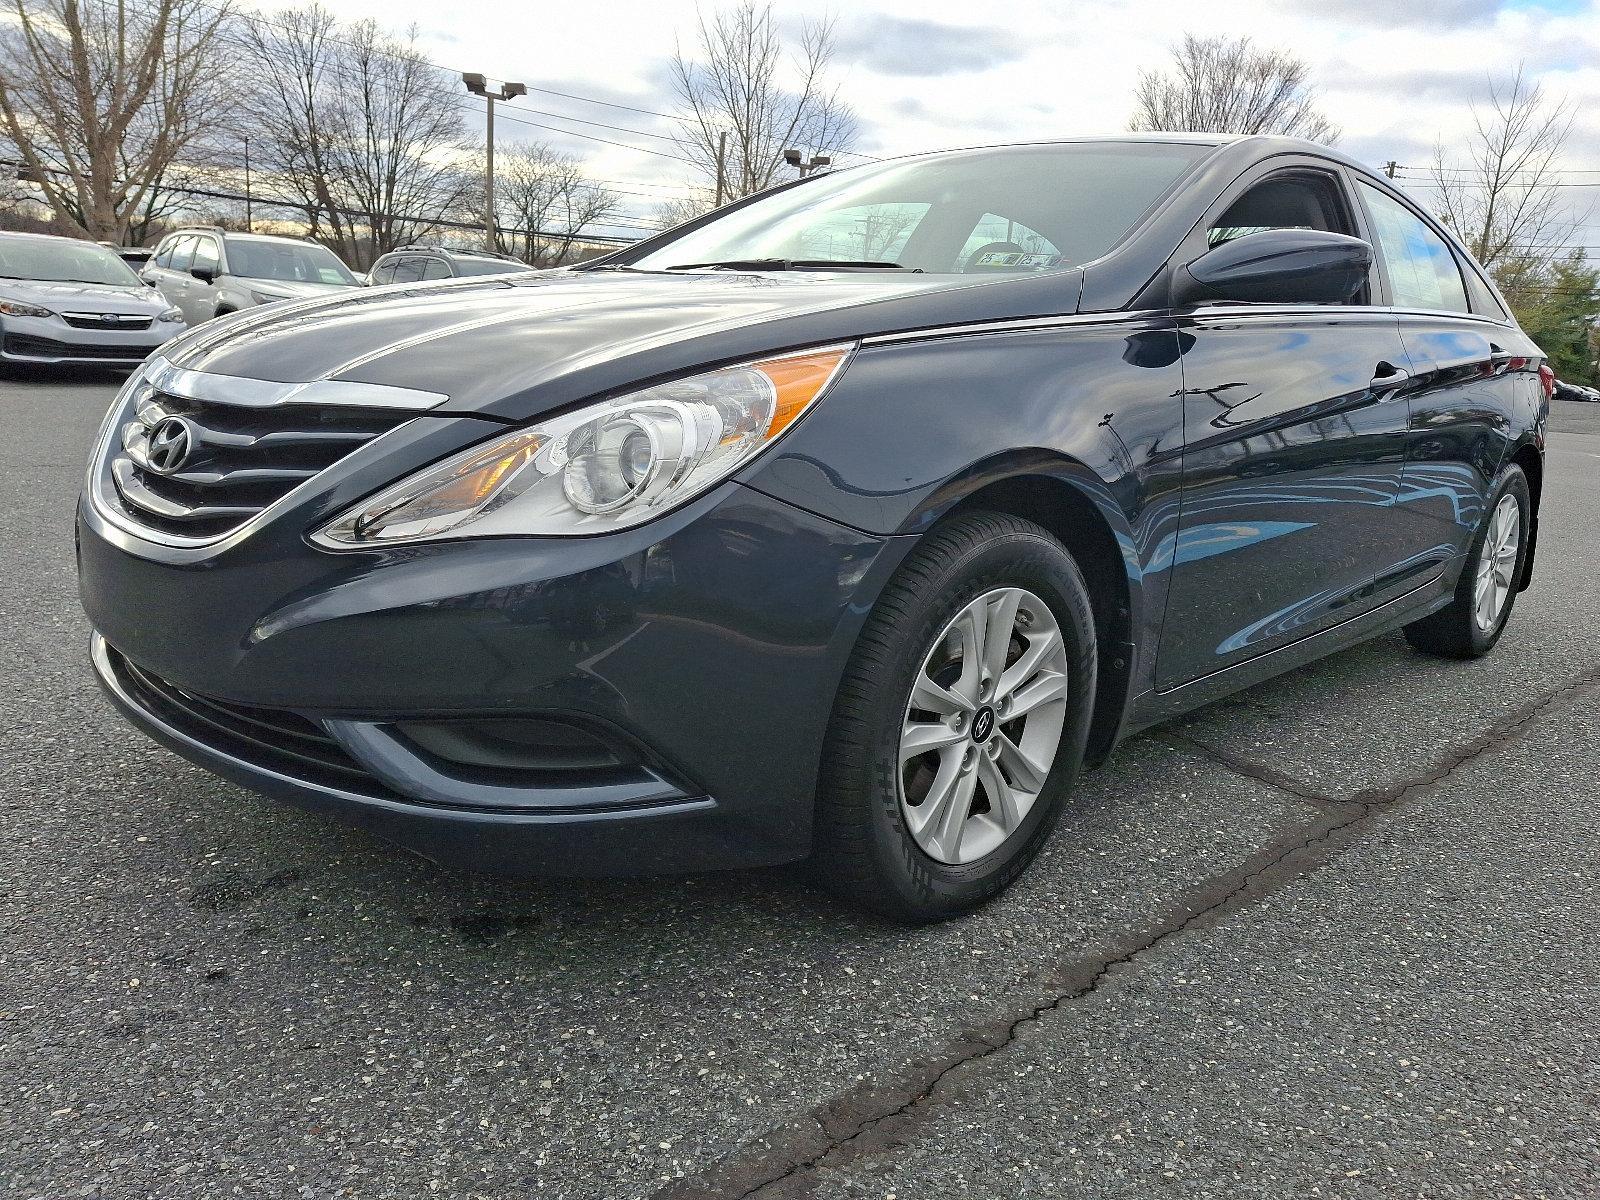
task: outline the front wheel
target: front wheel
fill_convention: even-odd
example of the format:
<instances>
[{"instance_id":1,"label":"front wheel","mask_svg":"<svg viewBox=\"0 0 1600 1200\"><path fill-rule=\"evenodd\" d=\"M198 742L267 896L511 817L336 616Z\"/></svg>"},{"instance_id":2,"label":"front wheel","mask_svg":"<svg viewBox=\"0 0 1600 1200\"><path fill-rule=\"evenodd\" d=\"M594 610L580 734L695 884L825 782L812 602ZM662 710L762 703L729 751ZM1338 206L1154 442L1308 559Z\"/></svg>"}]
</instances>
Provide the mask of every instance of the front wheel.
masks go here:
<instances>
[{"instance_id":1,"label":"front wheel","mask_svg":"<svg viewBox=\"0 0 1600 1200\"><path fill-rule=\"evenodd\" d=\"M1041 527L1008 514L980 513L955 518L926 537L885 589L862 633L838 695L825 752L813 864L824 884L841 897L896 919L927 922L957 914L997 894L1029 864L1048 834L1081 767L1094 702L1096 651L1092 611L1083 578L1069 553Z\"/></svg>"},{"instance_id":2,"label":"front wheel","mask_svg":"<svg viewBox=\"0 0 1600 1200\"><path fill-rule=\"evenodd\" d=\"M1524 569L1532 512L1531 499L1526 477L1519 466L1506 466L1491 494L1485 518L1471 545L1453 598L1446 607L1405 627L1405 635L1414 647L1431 654L1457 658L1475 658L1487 653L1497 643L1510 617Z\"/></svg>"}]
</instances>

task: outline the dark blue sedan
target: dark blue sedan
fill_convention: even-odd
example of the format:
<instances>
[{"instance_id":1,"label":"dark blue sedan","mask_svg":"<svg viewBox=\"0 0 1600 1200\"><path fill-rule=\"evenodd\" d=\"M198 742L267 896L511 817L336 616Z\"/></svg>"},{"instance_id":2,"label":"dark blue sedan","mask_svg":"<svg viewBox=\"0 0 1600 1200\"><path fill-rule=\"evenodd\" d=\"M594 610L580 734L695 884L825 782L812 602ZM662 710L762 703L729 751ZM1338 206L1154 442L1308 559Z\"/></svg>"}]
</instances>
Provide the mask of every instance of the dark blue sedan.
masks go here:
<instances>
[{"instance_id":1,"label":"dark blue sedan","mask_svg":"<svg viewBox=\"0 0 1600 1200\"><path fill-rule=\"evenodd\" d=\"M809 858L825 885L902 920L940 919L990 898L1025 868L1070 803L1077 777L1130 732L1396 627L1425 653L1470 658L1495 646L1532 571L1552 374L1491 283L1453 236L1390 182L1329 149L1289 139L1153 136L951 151L820 175L751 197L597 262L561 271L379 288L280 305L206 325L165 348L129 381L105 421L79 509L80 581L100 680L129 719L184 756L269 795L341 814L437 860L493 872L590 874L745 866Z\"/></svg>"}]
</instances>

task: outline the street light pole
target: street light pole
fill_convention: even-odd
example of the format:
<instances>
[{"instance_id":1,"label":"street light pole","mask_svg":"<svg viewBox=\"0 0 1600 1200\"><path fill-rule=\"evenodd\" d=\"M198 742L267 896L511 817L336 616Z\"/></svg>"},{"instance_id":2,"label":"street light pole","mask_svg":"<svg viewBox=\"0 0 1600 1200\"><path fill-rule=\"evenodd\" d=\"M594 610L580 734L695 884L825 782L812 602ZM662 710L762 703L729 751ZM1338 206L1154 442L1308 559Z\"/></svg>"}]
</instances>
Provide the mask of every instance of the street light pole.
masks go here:
<instances>
[{"instance_id":1,"label":"street light pole","mask_svg":"<svg viewBox=\"0 0 1600 1200\"><path fill-rule=\"evenodd\" d=\"M243 139L244 161L245 198L246 218L246 232L253 232L253 216L251 166L250 155L250 140L247 136Z\"/></svg>"},{"instance_id":2,"label":"street light pole","mask_svg":"<svg viewBox=\"0 0 1600 1200\"><path fill-rule=\"evenodd\" d=\"M785 149L784 158L787 163L798 169L800 179L807 178L811 173L825 168L831 165L831 156L819 155L813 155L808 161L804 160L801 151L797 149Z\"/></svg>"},{"instance_id":3,"label":"street light pole","mask_svg":"<svg viewBox=\"0 0 1600 1200\"><path fill-rule=\"evenodd\" d=\"M492 252L496 250L496 229L494 199L494 105L496 100L505 101L527 94L527 87L519 82L505 82L498 90L490 90L485 76L480 73L463 73L462 78L469 93L483 96L486 101L486 168L485 191L485 248Z\"/></svg>"}]
</instances>

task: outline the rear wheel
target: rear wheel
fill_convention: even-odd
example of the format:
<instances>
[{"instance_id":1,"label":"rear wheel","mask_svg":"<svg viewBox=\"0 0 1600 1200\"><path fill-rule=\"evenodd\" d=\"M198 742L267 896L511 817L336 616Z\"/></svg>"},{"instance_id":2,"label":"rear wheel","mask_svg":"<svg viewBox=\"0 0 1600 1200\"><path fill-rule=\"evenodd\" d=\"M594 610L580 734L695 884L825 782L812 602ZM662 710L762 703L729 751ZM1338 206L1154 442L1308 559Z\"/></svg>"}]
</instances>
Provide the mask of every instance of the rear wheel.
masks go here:
<instances>
[{"instance_id":1,"label":"rear wheel","mask_svg":"<svg viewBox=\"0 0 1600 1200\"><path fill-rule=\"evenodd\" d=\"M888 585L863 631L839 692L825 752L814 863L825 886L850 901L903 921L930 921L953 915L993 897L1027 866L1048 834L1080 769L1093 706L1096 661L1092 613L1082 577L1068 552L1041 527L1006 514L974 514L954 519L928 536Z\"/></svg>"},{"instance_id":2,"label":"rear wheel","mask_svg":"<svg viewBox=\"0 0 1600 1200\"><path fill-rule=\"evenodd\" d=\"M1468 658L1485 655L1500 639L1513 608L1525 560L1531 516L1531 500L1525 474L1514 464L1503 471L1491 496L1482 525L1472 543L1454 595L1447 607L1405 627L1404 633L1413 646L1426 652L1447 657Z\"/></svg>"}]
</instances>

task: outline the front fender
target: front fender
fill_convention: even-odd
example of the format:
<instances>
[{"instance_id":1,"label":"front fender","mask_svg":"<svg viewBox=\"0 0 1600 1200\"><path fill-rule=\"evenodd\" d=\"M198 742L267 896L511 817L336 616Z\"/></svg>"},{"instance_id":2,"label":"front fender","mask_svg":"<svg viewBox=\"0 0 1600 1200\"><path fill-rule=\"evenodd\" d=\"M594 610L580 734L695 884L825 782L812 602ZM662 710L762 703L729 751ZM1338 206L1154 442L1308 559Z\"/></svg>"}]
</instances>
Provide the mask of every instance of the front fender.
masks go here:
<instances>
[{"instance_id":1,"label":"front fender","mask_svg":"<svg viewBox=\"0 0 1600 1200\"><path fill-rule=\"evenodd\" d=\"M1131 640L1143 649L1155 647L1177 525L1182 464L1182 388L1176 331L1166 319L1137 315L1065 317L1014 328L967 330L866 343L828 395L775 448L738 475L741 482L814 513L875 535L918 534L983 490L1021 479L1046 479L1072 489L1088 506L1063 503L1060 516L1067 522L1098 517L1115 544L1128 580Z\"/></svg>"}]
</instances>

